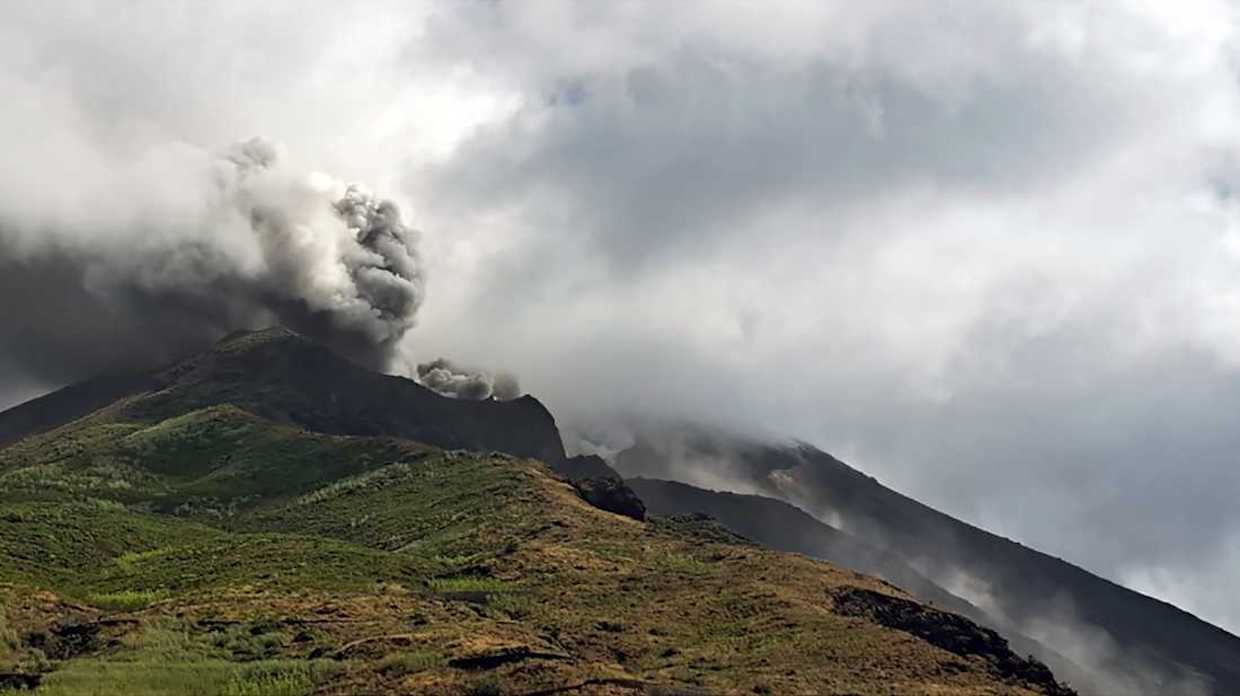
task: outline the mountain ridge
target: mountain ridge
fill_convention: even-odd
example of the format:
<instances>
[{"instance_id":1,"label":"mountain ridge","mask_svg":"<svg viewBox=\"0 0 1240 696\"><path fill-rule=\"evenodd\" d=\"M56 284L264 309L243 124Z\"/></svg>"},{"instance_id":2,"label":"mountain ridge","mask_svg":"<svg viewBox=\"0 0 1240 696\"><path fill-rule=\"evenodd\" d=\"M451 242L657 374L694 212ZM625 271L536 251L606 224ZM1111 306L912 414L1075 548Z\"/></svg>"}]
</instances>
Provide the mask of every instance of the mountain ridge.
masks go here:
<instances>
[{"instance_id":1,"label":"mountain ridge","mask_svg":"<svg viewBox=\"0 0 1240 696\"><path fill-rule=\"evenodd\" d=\"M680 482L638 477L625 480L645 503L652 514L671 515L693 513L707 514L731 529L770 548L807 555L880 578L900 587L922 601L967 617L980 624L998 630L1018 653L1033 655L1053 669L1056 675L1084 693L1097 692L1100 687L1092 682L1086 670L1049 647L1022 634L1019 630L934 583L911 567L896 553L867 544L823 522L785 501L764 496L704 489Z\"/></svg>"},{"instance_id":2,"label":"mountain ridge","mask_svg":"<svg viewBox=\"0 0 1240 696\"><path fill-rule=\"evenodd\" d=\"M553 416L536 398L526 395L511 401L470 401L445 398L409 379L376 373L345 359L324 346L282 326L269 329L231 332L214 346L153 371L82 381L0 413L0 448L24 437L51 429L56 423L74 420L129 396L125 415L141 420L165 417L194 406L203 407L221 403L236 403L276 422L289 422L322 432L351 435L399 435L445 447L503 451L557 464L567 459Z\"/></svg>"},{"instance_id":3,"label":"mountain ridge","mask_svg":"<svg viewBox=\"0 0 1240 696\"><path fill-rule=\"evenodd\" d=\"M213 348L148 374L77 384L0 414L0 434L45 430L57 417L118 418L155 423L200 409L229 404L254 411L259 417L313 431L346 436L400 436L451 449L506 452L542 460L575 484L579 495L597 506L641 519L646 512L621 483L618 499L612 484L590 485L586 480L619 479L616 469L630 476L661 465L658 451L641 441L618 456L615 469L597 457L567 457L553 415L529 395L510 402L454 400L438 395L408 379L372 373L297 333L278 328L229 334ZM925 567L926 550L952 545L961 528L992 543L1012 544L880 486L875 479L804 443L773 445L751 440L715 441L703 438L696 453L719 467L719 473L742 480L749 475L753 487L770 497L834 520L841 509L847 512L848 532L871 546L900 557L900 564L868 565L853 558L821 556L873 572L899 567L897 579L923 591L923 598L940 601L990 625L1005 628L1024 649L1039 642L1026 643L1021 616L1011 617L1003 607L981 607L943 587L951 585L934 566ZM1179 670L1195 686L1203 683L1199 675L1228 671L1206 661L1204 670L1166 658L1156 650L1150 654L1134 653L1140 661L1160 665L1161 674L1142 679L1141 685L1167 686L1166 672ZM1074 669L1078 657L1060 660L1058 653L1045 648L1040 654L1079 684L1094 685ZM1100 667L1108 679L1122 667L1113 655ZM1173 607L1177 613L1228 638L1227 633ZM89 410L116 393L121 398L91 416ZM1052 557L1034 552L1045 563L1062 563ZM656 512L693 512L697 510L665 508ZM50 403L42 419L31 416ZM767 545L785 549L767 537ZM1073 571L1090 577L1087 571L1073 567ZM1022 555L1033 550L1018 545Z\"/></svg>"},{"instance_id":4,"label":"mountain ridge","mask_svg":"<svg viewBox=\"0 0 1240 696\"><path fill-rule=\"evenodd\" d=\"M237 337L160 375L160 384L0 449L0 688L33 684L48 695L191 692L203 694L500 693L752 693L1070 695L1041 664L1015 656L1001 637L965 619L919 604L891 584L807 558L763 549L704 519L683 516L639 521L589 505L542 460L494 451L497 442L556 454L538 434L505 435L496 423L437 422L444 413L504 417L503 425L523 428L529 405L423 404L442 397L373 375L364 376L287 336ZM313 429L307 423L338 430L395 427L481 448L440 448L391 433L346 434ZM378 383L380 401L359 415L340 412ZM423 408L398 414L376 409L407 403Z\"/></svg>"},{"instance_id":5,"label":"mountain ridge","mask_svg":"<svg viewBox=\"0 0 1240 696\"><path fill-rule=\"evenodd\" d=\"M993 605L981 607L1014 627L1033 627L1064 610L1065 599L1072 603L1072 624L1058 636L1047 634L1058 647L1070 643L1066 638L1093 629L1104 631L1112 645L1091 636L1064 653L1072 662L1087 663L1101 683L1101 693L1240 693L1240 638L1162 600L1142 595L1072 564L951 517L884 486L832 456L804 443L762 443L704 429L686 428L674 437L681 464L662 453L652 437L618 454L615 466L624 475L693 481L685 466L713 466L712 477L732 480L758 493L789 503L873 545L893 551L925 577L969 601L970 597L953 589L953 580L963 571L984 584ZM1088 652L1102 647L1114 654L1100 656Z\"/></svg>"}]
</instances>

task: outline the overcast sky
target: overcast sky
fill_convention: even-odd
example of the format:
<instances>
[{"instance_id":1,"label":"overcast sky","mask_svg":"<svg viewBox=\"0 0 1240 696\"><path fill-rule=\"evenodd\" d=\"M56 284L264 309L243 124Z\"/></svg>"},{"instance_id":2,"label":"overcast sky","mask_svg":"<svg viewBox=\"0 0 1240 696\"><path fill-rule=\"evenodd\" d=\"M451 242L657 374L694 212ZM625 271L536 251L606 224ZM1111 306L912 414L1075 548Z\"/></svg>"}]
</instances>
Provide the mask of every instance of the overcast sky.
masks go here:
<instances>
[{"instance_id":1,"label":"overcast sky","mask_svg":"<svg viewBox=\"0 0 1240 696\"><path fill-rule=\"evenodd\" d=\"M182 284L183 263L150 268L142 248L193 248L195 257L228 257L234 276L263 274L200 213L201 176L186 173L238 141L259 135L281 144L288 167L361 183L401 204L406 220L420 229L427 298L401 348L410 363L442 356L515 373L570 426L626 409L688 417L808 440L926 503L1180 605L1235 632L1240 627L1240 202L1240 96L1235 8L1213 0L876 2L446 2L338 3L320 12L292 2L19 2L7 3L0 29L0 261L5 311L21 318L0 329L0 406L14 403L103 364L79 359L148 338L143 321L100 319L120 276L146 296ZM159 326L195 321L197 304L180 302ZM192 295L226 291L195 277Z\"/></svg>"}]
</instances>

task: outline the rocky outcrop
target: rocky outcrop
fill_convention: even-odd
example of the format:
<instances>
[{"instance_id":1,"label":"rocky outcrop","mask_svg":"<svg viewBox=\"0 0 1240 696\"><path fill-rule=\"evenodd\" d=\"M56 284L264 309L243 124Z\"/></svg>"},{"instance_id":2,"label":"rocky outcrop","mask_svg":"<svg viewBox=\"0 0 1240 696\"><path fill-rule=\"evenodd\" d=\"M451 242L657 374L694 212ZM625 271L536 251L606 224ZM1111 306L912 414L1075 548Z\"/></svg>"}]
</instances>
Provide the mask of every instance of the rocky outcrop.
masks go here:
<instances>
[{"instance_id":1,"label":"rocky outcrop","mask_svg":"<svg viewBox=\"0 0 1240 696\"><path fill-rule=\"evenodd\" d=\"M618 478L600 477L573 480L572 484L582 498L596 507L640 521L646 520L646 509L644 503L633 491Z\"/></svg>"},{"instance_id":2,"label":"rocky outcrop","mask_svg":"<svg viewBox=\"0 0 1240 696\"><path fill-rule=\"evenodd\" d=\"M621 479L620 475L598 455L578 455L567 459L553 466L556 471L569 480L575 480L589 478L612 478L617 480Z\"/></svg>"},{"instance_id":3,"label":"rocky outcrop","mask_svg":"<svg viewBox=\"0 0 1240 696\"><path fill-rule=\"evenodd\" d=\"M28 690L32 691L38 688L42 681L42 675L35 673L11 672L0 672L0 690L7 691L11 691Z\"/></svg>"},{"instance_id":4,"label":"rocky outcrop","mask_svg":"<svg viewBox=\"0 0 1240 696\"><path fill-rule=\"evenodd\" d=\"M577 455L553 465L553 469L571 483L583 499L596 507L640 521L646 520L646 507L643 501L631 487L626 484L616 471L597 455Z\"/></svg>"},{"instance_id":5,"label":"rocky outcrop","mask_svg":"<svg viewBox=\"0 0 1240 696\"><path fill-rule=\"evenodd\" d=\"M833 593L834 611L840 615L865 619L886 627L908 633L952 654L966 658L977 657L986 661L995 675L1010 683L1015 683L1048 696L1075 696L1076 692L1057 682L1049 668L1032 658L1021 658L1011 651L1006 640L994 631L980 626L960 616L936 610L907 599L857 587L847 587Z\"/></svg>"}]
</instances>

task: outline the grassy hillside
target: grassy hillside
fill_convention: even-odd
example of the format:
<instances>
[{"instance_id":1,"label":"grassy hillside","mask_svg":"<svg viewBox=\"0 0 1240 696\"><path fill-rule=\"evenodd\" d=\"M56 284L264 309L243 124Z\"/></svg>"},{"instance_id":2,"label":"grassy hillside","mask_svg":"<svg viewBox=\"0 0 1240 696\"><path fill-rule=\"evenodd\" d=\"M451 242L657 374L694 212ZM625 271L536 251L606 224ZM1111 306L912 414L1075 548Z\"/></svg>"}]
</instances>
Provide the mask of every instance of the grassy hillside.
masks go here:
<instances>
[{"instance_id":1,"label":"grassy hillside","mask_svg":"<svg viewBox=\"0 0 1240 696\"><path fill-rule=\"evenodd\" d=\"M1125 588L1073 565L957 520L892 490L813 446L759 441L694 426L674 426L619 454L615 467L624 475L693 480L693 467L682 466L685 461L712 472L712 476L789 503L835 525L866 544L898 557L928 580L984 607L989 615L1003 617L1003 626L1016 626L1081 667L1084 674L1071 676L1082 692L1102 696L1117 694L1166 694L1175 696L1230 695L1240 693L1240 638L1166 603ZM1070 673L1054 655L1039 654L1065 677ZM676 509L676 505L651 505L652 509Z\"/></svg>"},{"instance_id":2,"label":"grassy hillside","mask_svg":"<svg viewBox=\"0 0 1240 696\"><path fill-rule=\"evenodd\" d=\"M0 691L38 682L42 694L257 694L436 693L499 694L603 693L1029 694L1058 692L1044 668L1015 658L997 636L954 616L917 605L890 585L802 557L765 551L703 519L675 518L639 522L591 507L541 462L504 455L444 451L401 439L320 434L266 420L234 406L218 404L192 410L143 411L123 402L0 450Z\"/></svg>"},{"instance_id":3,"label":"grassy hillside","mask_svg":"<svg viewBox=\"0 0 1240 696\"><path fill-rule=\"evenodd\" d=\"M654 514L666 515L704 513L731 529L768 548L804 554L886 580L908 592L921 601L969 618L983 625L1001 631L1015 651L1035 656L1053 669L1057 677L1067 680L1079 691L1086 693L1115 694L1092 681L1089 672L1068 660L1047 645L1031 639L1001 617L990 614L943 589L912 568L901 556L887 549L865 543L822 522L788 503L767 497L706 490L681 483L654 479L636 478L626 481Z\"/></svg>"}]
</instances>

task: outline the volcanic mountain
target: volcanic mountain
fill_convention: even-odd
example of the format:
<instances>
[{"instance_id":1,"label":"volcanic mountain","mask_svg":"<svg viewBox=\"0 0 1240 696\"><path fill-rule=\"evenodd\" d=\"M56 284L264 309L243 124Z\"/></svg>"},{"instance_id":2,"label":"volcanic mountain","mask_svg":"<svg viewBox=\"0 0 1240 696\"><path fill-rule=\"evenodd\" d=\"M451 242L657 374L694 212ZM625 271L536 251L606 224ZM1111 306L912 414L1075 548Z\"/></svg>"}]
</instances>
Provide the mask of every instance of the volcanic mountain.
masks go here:
<instances>
[{"instance_id":1,"label":"volcanic mountain","mask_svg":"<svg viewBox=\"0 0 1240 696\"><path fill-rule=\"evenodd\" d=\"M1240 639L1171 605L1130 590L1073 565L955 519L896 492L820 450L803 443L771 443L691 425L660 428L617 456L615 464L652 511L661 514L708 513L733 529L772 547L822 558L892 581L923 600L947 607L1003 632L1014 644L1040 658L1085 694L1170 694L1187 696L1240 694ZM660 479L691 481L702 470L710 471L710 480L730 480L741 489L759 494L743 496L710 491Z\"/></svg>"},{"instance_id":2,"label":"volcanic mountain","mask_svg":"<svg viewBox=\"0 0 1240 696\"><path fill-rule=\"evenodd\" d=\"M287 330L229 335L213 349L152 373L93 379L0 414L0 690L36 687L45 694L556 694L822 693L826 694L1069 694L1043 664L1017 656L999 634L955 613L923 603L887 582L804 556L766 549L704 515L649 516L600 460L566 457L553 417L531 396L508 402L451 400L402 378L374 374ZM579 480L574 487L553 466Z\"/></svg>"}]
</instances>

